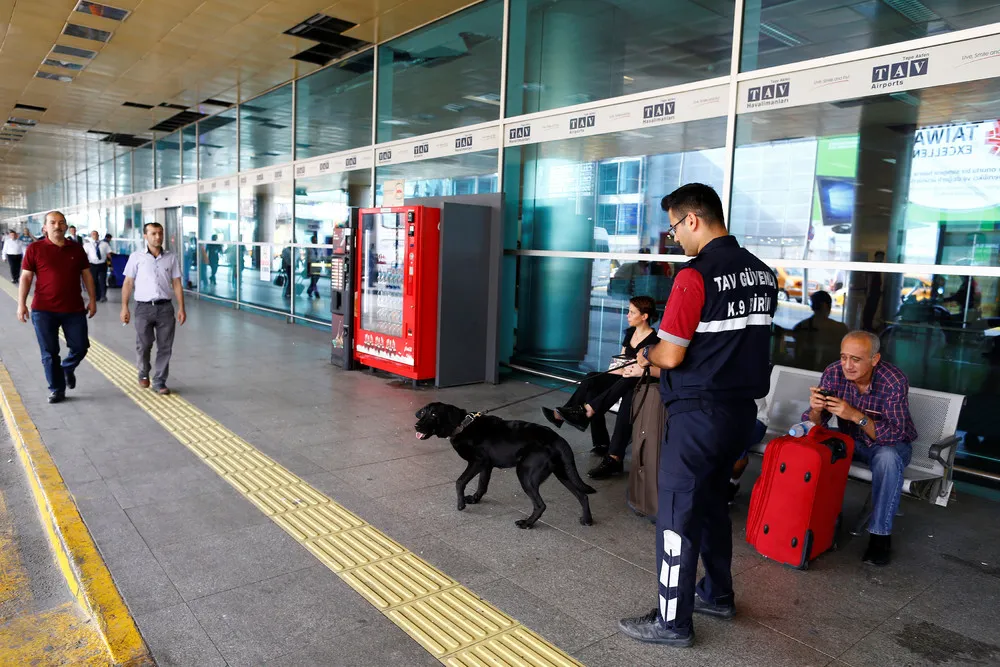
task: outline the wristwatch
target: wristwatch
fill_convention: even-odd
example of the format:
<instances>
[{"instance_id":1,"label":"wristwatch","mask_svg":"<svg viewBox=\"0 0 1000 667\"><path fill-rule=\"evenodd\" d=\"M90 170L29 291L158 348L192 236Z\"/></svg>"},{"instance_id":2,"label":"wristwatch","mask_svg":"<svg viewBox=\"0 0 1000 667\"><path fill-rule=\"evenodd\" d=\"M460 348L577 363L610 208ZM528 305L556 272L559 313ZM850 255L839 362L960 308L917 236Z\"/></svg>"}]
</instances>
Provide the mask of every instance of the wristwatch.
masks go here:
<instances>
[{"instance_id":1,"label":"wristwatch","mask_svg":"<svg viewBox=\"0 0 1000 667\"><path fill-rule=\"evenodd\" d=\"M869 420L866 416L862 415L861 419L857 422L858 426L862 428L864 428L868 425L869 421Z\"/></svg>"}]
</instances>

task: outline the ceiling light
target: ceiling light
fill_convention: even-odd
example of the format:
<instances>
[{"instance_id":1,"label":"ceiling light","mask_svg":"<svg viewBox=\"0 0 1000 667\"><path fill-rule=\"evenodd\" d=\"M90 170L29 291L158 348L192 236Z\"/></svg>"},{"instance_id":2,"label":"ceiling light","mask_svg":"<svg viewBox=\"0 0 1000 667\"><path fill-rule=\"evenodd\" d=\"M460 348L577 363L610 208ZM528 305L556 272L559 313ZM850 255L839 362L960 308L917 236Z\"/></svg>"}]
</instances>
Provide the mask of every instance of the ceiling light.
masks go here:
<instances>
[{"instance_id":1,"label":"ceiling light","mask_svg":"<svg viewBox=\"0 0 1000 667\"><path fill-rule=\"evenodd\" d=\"M56 54L73 56L87 59L91 59L96 56L96 52L90 50L57 44L52 48L52 53Z\"/></svg>"},{"instance_id":2,"label":"ceiling light","mask_svg":"<svg viewBox=\"0 0 1000 667\"><path fill-rule=\"evenodd\" d=\"M80 0L75 9L75 11L116 21L122 21L129 15L129 11L101 4L87 0Z\"/></svg>"},{"instance_id":3,"label":"ceiling light","mask_svg":"<svg viewBox=\"0 0 1000 667\"><path fill-rule=\"evenodd\" d=\"M137 108L145 110L149 110L154 108L154 105L126 101L121 105L123 106Z\"/></svg>"},{"instance_id":4,"label":"ceiling light","mask_svg":"<svg viewBox=\"0 0 1000 667\"><path fill-rule=\"evenodd\" d=\"M626 83L630 83L634 82L634 78L624 74L623 78Z\"/></svg>"},{"instance_id":5,"label":"ceiling light","mask_svg":"<svg viewBox=\"0 0 1000 667\"><path fill-rule=\"evenodd\" d=\"M59 75L47 72L42 71L38 71L35 73L35 77L40 78L57 81L64 82L69 82L74 81L72 77L64 75Z\"/></svg>"},{"instance_id":6,"label":"ceiling light","mask_svg":"<svg viewBox=\"0 0 1000 667\"><path fill-rule=\"evenodd\" d=\"M213 98L209 98L202 101L201 104L206 105L225 107L228 108L234 106L234 103L226 101Z\"/></svg>"},{"instance_id":7,"label":"ceiling light","mask_svg":"<svg viewBox=\"0 0 1000 667\"><path fill-rule=\"evenodd\" d=\"M798 46L804 44L803 40L770 23L761 23L759 29L761 33L778 41L787 46Z\"/></svg>"},{"instance_id":8,"label":"ceiling light","mask_svg":"<svg viewBox=\"0 0 1000 667\"><path fill-rule=\"evenodd\" d=\"M409 121L404 120L392 119L388 119L380 121L382 124L396 126L407 126L410 124Z\"/></svg>"},{"instance_id":9,"label":"ceiling light","mask_svg":"<svg viewBox=\"0 0 1000 667\"><path fill-rule=\"evenodd\" d=\"M464 99L500 107L500 99L498 94L494 93L486 93L488 94L474 95L470 95L464 96Z\"/></svg>"},{"instance_id":10,"label":"ceiling light","mask_svg":"<svg viewBox=\"0 0 1000 667\"><path fill-rule=\"evenodd\" d=\"M47 111L47 107L43 107L25 104L20 103L16 103L14 107L15 110L18 109L30 111L44 112Z\"/></svg>"},{"instance_id":11,"label":"ceiling light","mask_svg":"<svg viewBox=\"0 0 1000 667\"><path fill-rule=\"evenodd\" d=\"M72 23L67 23L63 30L63 35L105 43L109 41L112 33L108 31L87 27Z\"/></svg>"},{"instance_id":12,"label":"ceiling light","mask_svg":"<svg viewBox=\"0 0 1000 667\"><path fill-rule=\"evenodd\" d=\"M84 66L81 64L58 60L50 58L46 58L43 62L44 65L55 67L60 67L76 71L82 70Z\"/></svg>"},{"instance_id":13,"label":"ceiling light","mask_svg":"<svg viewBox=\"0 0 1000 667\"><path fill-rule=\"evenodd\" d=\"M7 122L13 124L18 125L22 125L26 126L31 127L36 125L37 121L30 119L14 117L9 117Z\"/></svg>"}]
</instances>

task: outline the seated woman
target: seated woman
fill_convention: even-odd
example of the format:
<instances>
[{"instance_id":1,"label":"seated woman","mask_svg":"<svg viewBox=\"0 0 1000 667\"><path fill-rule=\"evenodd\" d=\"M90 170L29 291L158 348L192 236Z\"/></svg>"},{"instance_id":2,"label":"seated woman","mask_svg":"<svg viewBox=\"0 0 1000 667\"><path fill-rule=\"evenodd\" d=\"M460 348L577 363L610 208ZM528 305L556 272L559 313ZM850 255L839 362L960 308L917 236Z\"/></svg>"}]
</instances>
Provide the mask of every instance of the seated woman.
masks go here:
<instances>
[{"instance_id":1,"label":"seated woman","mask_svg":"<svg viewBox=\"0 0 1000 667\"><path fill-rule=\"evenodd\" d=\"M623 404L618 413L628 415L632 393L642 374L637 365L633 364L607 373L590 373L582 380L573 395L565 405L555 409L542 408L544 417L559 429L564 420L583 432L590 426L594 448L592 452L602 456L608 455L611 442L604 415L619 399L623 399ZM627 317L629 328L624 331L621 355L627 360L634 360L641 348L657 343L657 335L651 325L656 319L655 303L651 297L638 296L631 299ZM630 424L627 418L616 423L616 444L622 439L620 449L623 454L630 437ZM621 471L620 454L617 472ZM629 406L624 405L627 399Z\"/></svg>"}]
</instances>

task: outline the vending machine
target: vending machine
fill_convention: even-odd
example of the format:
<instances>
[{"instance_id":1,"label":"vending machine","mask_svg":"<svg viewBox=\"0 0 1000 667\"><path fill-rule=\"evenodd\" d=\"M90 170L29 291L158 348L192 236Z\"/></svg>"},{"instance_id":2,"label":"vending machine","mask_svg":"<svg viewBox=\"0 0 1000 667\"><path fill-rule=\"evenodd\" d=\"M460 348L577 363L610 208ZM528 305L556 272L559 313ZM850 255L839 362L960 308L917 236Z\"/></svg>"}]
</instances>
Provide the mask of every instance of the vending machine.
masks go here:
<instances>
[{"instance_id":1,"label":"vending machine","mask_svg":"<svg viewBox=\"0 0 1000 667\"><path fill-rule=\"evenodd\" d=\"M330 269L331 279L331 363L346 370L351 370L354 365L353 347L354 259L353 251L357 212L355 208L347 222L333 230L332 241L333 246Z\"/></svg>"},{"instance_id":2,"label":"vending machine","mask_svg":"<svg viewBox=\"0 0 1000 667\"><path fill-rule=\"evenodd\" d=\"M362 364L414 380L434 379L436 371L436 360L440 225L440 209L424 207L393 207L361 210L357 233L356 260L357 267L354 312L354 357Z\"/></svg>"}]
</instances>

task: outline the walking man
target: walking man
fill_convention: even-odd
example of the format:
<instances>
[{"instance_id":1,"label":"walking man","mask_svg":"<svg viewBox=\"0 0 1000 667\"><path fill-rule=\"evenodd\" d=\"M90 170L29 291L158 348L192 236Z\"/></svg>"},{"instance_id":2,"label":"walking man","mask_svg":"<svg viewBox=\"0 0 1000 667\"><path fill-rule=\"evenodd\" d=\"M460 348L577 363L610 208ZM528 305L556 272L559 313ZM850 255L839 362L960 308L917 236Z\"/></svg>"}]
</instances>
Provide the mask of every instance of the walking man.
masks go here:
<instances>
[{"instance_id":1,"label":"walking man","mask_svg":"<svg viewBox=\"0 0 1000 667\"><path fill-rule=\"evenodd\" d=\"M11 274L12 282L18 285L24 249L24 244L18 236L16 231L11 229L3 242L2 251L3 259L7 260Z\"/></svg>"},{"instance_id":2,"label":"walking man","mask_svg":"<svg viewBox=\"0 0 1000 667\"><path fill-rule=\"evenodd\" d=\"M177 298L176 322L183 325L186 320L181 269L176 255L162 249L164 234L162 225L153 221L144 226L145 249L131 253L124 271L125 278L122 290L121 323L126 324L130 323L129 299L134 290L136 302L135 318L138 376L139 385L144 388L149 387L151 366L150 359L152 346L155 340L157 347L155 372L152 378L152 388L161 395L167 395L171 392L166 385L175 330L175 310L171 298Z\"/></svg>"},{"instance_id":3,"label":"walking man","mask_svg":"<svg viewBox=\"0 0 1000 667\"><path fill-rule=\"evenodd\" d=\"M58 403L64 400L66 388L74 389L76 385L75 370L86 355L89 344L87 317L94 317L96 310L95 287L86 254L80 246L66 239L66 220L62 213L55 211L46 214L43 230L45 237L30 244L24 252L20 278L17 315L20 322L28 322L27 298L36 275L38 279L31 307L31 317L41 352L41 357L50 393L48 403ZM59 330L61 326L70 353L65 360L60 360ZM79 286L82 277L90 302L85 308Z\"/></svg>"},{"instance_id":4,"label":"walking man","mask_svg":"<svg viewBox=\"0 0 1000 667\"><path fill-rule=\"evenodd\" d=\"M111 252L110 245L105 241L101 240L97 231L93 230L84 246L90 265L90 270L95 282L97 297L99 302L107 302L106 294L107 288L107 262Z\"/></svg>"},{"instance_id":5,"label":"walking man","mask_svg":"<svg viewBox=\"0 0 1000 667\"><path fill-rule=\"evenodd\" d=\"M677 273L658 334L660 341L638 356L639 365L660 367L660 392L668 413L666 436L662 444L658 474L657 544L658 606L644 616L620 620L621 631L638 641L684 647L694 643L693 612L729 619L735 612L732 576L732 528L727 507L730 474L755 429L757 409L754 399L767 395L769 384L770 327L777 303L777 282L774 273L727 233L720 199L714 189L702 184L686 184L662 200L661 205L670 220L670 233L692 260ZM705 566L705 577L696 583L699 555Z\"/></svg>"}]
</instances>

